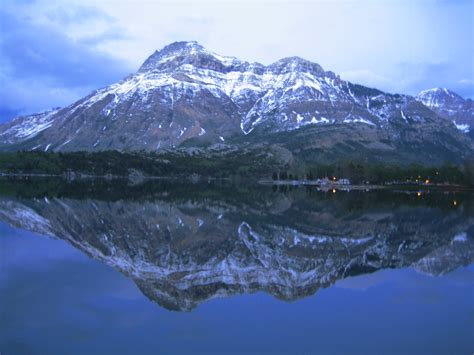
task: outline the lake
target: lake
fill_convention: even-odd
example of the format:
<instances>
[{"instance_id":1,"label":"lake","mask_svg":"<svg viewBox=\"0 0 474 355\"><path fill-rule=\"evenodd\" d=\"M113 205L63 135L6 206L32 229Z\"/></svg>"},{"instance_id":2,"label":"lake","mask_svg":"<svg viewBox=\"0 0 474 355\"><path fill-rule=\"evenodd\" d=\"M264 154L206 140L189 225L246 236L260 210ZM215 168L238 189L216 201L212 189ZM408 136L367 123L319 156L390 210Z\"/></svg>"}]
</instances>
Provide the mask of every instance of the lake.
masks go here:
<instances>
[{"instance_id":1,"label":"lake","mask_svg":"<svg viewBox=\"0 0 474 355\"><path fill-rule=\"evenodd\" d=\"M423 354L472 354L474 346L474 195L466 192L426 190L320 191L315 187L269 186L221 181L190 182L186 181L154 180L135 185L127 180L81 180L69 182L58 179L4 179L0 180L0 354Z\"/></svg>"}]
</instances>

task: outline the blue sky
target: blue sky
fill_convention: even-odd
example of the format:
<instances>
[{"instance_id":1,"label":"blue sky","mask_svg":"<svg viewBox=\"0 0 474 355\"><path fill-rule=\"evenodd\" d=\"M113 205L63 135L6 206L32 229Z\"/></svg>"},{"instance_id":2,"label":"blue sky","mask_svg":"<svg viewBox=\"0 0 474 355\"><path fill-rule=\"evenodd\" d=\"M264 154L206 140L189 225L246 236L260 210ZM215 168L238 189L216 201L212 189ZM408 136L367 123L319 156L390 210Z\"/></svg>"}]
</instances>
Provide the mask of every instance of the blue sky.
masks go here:
<instances>
[{"instance_id":1,"label":"blue sky","mask_svg":"<svg viewBox=\"0 0 474 355\"><path fill-rule=\"evenodd\" d=\"M213 52L268 64L283 57L296 55L319 63L326 69L340 74L343 79L392 92L415 94L423 89L440 86L450 88L465 97L474 97L474 2L469 0L391 0L355 1L349 0L317 1L271 1L261 0L213 1L194 1L68 0L2 0L0 6L0 122L5 121L16 115L35 112L54 107L67 105L95 89L112 83L135 71L152 52L171 42L179 40L196 40Z\"/></svg>"}]
</instances>

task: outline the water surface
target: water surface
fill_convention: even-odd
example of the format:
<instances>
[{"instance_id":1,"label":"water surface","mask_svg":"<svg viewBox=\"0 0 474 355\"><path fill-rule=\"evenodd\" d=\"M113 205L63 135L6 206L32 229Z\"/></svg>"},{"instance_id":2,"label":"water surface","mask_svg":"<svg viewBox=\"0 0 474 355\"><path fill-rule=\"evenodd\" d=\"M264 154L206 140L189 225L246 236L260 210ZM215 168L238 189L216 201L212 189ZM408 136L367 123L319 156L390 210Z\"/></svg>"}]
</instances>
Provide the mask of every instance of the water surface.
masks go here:
<instances>
[{"instance_id":1,"label":"water surface","mask_svg":"<svg viewBox=\"0 0 474 355\"><path fill-rule=\"evenodd\" d=\"M134 185L126 181L83 181L67 183L56 180L11 181L3 179L0 183L0 241L1 245L0 294L0 350L6 354L89 354L93 353L234 354L470 354L474 348L474 231L473 196L465 193L426 191L383 191L323 192L313 188L291 188L217 182L193 184L157 181Z\"/></svg>"}]
</instances>

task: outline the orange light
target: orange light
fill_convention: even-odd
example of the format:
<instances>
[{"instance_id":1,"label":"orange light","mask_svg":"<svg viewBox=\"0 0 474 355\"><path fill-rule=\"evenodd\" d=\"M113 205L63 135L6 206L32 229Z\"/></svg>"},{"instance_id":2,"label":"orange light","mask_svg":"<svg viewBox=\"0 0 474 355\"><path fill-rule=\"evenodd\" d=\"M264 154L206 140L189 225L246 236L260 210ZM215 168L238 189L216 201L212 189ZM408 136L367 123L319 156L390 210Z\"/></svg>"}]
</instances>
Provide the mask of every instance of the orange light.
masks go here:
<instances>
[{"instance_id":1,"label":"orange light","mask_svg":"<svg viewBox=\"0 0 474 355\"><path fill-rule=\"evenodd\" d=\"M429 184L430 182L429 178L428 180L427 178L425 181L425 184Z\"/></svg>"},{"instance_id":2,"label":"orange light","mask_svg":"<svg viewBox=\"0 0 474 355\"><path fill-rule=\"evenodd\" d=\"M417 196L420 197L421 196L421 192L417 192Z\"/></svg>"}]
</instances>

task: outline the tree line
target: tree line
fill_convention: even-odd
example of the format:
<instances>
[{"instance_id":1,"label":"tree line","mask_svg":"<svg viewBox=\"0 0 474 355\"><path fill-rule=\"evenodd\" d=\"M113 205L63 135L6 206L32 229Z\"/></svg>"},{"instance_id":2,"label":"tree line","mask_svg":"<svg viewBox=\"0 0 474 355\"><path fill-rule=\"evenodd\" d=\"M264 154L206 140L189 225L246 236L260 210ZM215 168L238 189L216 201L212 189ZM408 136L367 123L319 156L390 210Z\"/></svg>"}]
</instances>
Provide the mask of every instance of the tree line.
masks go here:
<instances>
[{"instance_id":1,"label":"tree line","mask_svg":"<svg viewBox=\"0 0 474 355\"><path fill-rule=\"evenodd\" d=\"M299 161L290 166L285 166L257 152L251 151L240 151L220 155L190 154L179 152L154 153L146 152L121 152L113 151L91 152L18 152L0 153L0 173L9 174L41 174L58 175L79 174L99 176L110 175L127 176L134 170L145 176L189 176L195 174L206 177L223 178L271 178L275 180L313 180L326 177L331 179L348 178L353 184L408 183L444 183L474 186L474 160L466 160L463 165L455 165L447 163L441 166L412 165L408 166L375 164L365 163L350 160L331 164L309 164Z\"/></svg>"}]
</instances>

